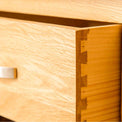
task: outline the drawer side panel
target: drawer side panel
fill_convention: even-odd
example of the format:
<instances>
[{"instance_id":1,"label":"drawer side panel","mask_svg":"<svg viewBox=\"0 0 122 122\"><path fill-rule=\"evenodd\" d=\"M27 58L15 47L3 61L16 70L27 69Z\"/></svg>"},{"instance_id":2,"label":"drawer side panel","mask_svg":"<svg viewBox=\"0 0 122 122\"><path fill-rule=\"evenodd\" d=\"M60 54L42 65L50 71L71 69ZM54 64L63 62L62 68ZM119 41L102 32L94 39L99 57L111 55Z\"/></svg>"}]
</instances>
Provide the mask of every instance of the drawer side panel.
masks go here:
<instances>
[{"instance_id":1,"label":"drawer side panel","mask_svg":"<svg viewBox=\"0 0 122 122\"><path fill-rule=\"evenodd\" d=\"M77 41L80 45L80 48L78 44L77 49L78 47L77 53L79 53L79 57L77 57L77 62L80 68L79 70L81 74L78 74L77 84L80 84L80 88L78 85L79 92L77 92L78 96L80 95L77 100L81 102L79 102L82 106L82 102L83 103L85 107L79 107L78 111L77 115L78 113L77 119L82 121L85 122L115 121L120 121L120 56L121 28L119 25L109 26L96 28L92 28L88 30L82 30L77 32ZM84 58L84 55L86 58L84 62L83 61L79 62ZM79 115L79 112L81 112L81 115ZM79 94L80 90L82 92ZM76 105L80 106L79 104ZM80 37L81 34L81 39Z\"/></svg>"}]
</instances>

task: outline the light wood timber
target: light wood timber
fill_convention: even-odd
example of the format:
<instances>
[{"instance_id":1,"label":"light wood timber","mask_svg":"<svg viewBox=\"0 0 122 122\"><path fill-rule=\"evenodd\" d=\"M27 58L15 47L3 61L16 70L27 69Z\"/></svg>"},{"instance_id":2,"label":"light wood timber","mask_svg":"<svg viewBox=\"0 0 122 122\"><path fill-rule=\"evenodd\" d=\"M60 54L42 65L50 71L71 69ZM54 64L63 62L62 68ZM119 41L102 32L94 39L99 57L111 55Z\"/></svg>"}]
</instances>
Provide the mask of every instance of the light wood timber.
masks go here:
<instances>
[{"instance_id":1,"label":"light wood timber","mask_svg":"<svg viewBox=\"0 0 122 122\"><path fill-rule=\"evenodd\" d=\"M10 80L4 79L0 79L0 115L8 118L17 122L64 122L87 121L99 121L103 121L107 120L110 121L115 120L120 120L120 51L120 38L121 26L117 24L101 26L87 27L75 27L61 25L49 24L39 22L20 20L0 17L0 66L16 67L18 71L18 79ZM88 115L84 115L84 112L87 111L91 112L93 109L97 112L92 112L90 116ZM106 110L106 114L102 113ZM113 85L116 85L114 90ZM92 93L88 94L90 90ZM106 108L103 111L102 108ZM104 93L106 93L104 97ZM113 92L113 96L111 95ZM103 99L105 97L108 98ZM99 110L101 110L99 114ZM101 90L102 92L98 91Z\"/></svg>"},{"instance_id":2,"label":"light wood timber","mask_svg":"<svg viewBox=\"0 0 122 122\"><path fill-rule=\"evenodd\" d=\"M19 13L34 14L50 16L54 16L68 18L82 19L91 20L105 21L112 22L122 23L122 0L0 0L0 11L18 12Z\"/></svg>"}]
</instances>

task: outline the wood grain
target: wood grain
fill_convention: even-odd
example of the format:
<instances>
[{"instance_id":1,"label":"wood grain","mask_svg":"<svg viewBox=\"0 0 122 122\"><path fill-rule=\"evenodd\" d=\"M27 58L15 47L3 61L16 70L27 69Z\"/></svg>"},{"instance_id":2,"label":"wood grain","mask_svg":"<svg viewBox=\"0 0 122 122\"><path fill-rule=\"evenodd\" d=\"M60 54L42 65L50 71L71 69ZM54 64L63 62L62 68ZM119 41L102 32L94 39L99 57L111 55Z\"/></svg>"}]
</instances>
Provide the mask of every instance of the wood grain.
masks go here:
<instances>
[{"instance_id":1,"label":"wood grain","mask_svg":"<svg viewBox=\"0 0 122 122\"><path fill-rule=\"evenodd\" d=\"M113 25L93 27L80 28L74 27L40 23L41 22L33 22L29 21L12 19L4 18L0 18L0 66L17 67L18 71L18 79L12 80L0 79L0 115L8 118L17 122L70 122L81 121L109 121L120 120L120 29L120 25Z\"/></svg>"},{"instance_id":2,"label":"wood grain","mask_svg":"<svg viewBox=\"0 0 122 122\"><path fill-rule=\"evenodd\" d=\"M75 71L76 67L75 64L76 60L75 55L75 30L69 29L48 25L42 23L38 23L5 19L0 19L0 41L1 45L0 46L0 65L3 66L17 67L18 71L18 80L0 80L0 99L2 99L0 102L0 113L17 121L28 122L57 122L55 121L62 122L70 122L68 121L74 122L75 120L76 102L75 97L76 99L76 87L75 76L76 78ZM9 111L14 110L13 113Z\"/></svg>"},{"instance_id":3,"label":"wood grain","mask_svg":"<svg viewBox=\"0 0 122 122\"><path fill-rule=\"evenodd\" d=\"M25 13L36 14L40 15L53 16L69 18L82 19L93 20L106 21L111 22L115 22L122 23L122 1L120 0L81 0L42 0L1 0L0 3L0 11L5 11L14 12Z\"/></svg>"},{"instance_id":4,"label":"wood grain","mask_svg":"<svg viewBox=\"0 0 122 122\"><path fill-rule=\"evenodd\" d=\"M81 99L87 99L87 105L86 109L81 111L81 120L84 121L92 121L96 122L107 121L114 121L112 117L116 118L119 122L120 120L120 60L121 30L121 26L109 26L111 27L93 28L88 30L90 31L84 32L85 37L81 39L81 53L86 52L87 52L87 62L81 64L81 77L86 76L87 76L87 86L81 86ZM80 32L83 33L83 31Z\"/></svg>"}]
</instances>

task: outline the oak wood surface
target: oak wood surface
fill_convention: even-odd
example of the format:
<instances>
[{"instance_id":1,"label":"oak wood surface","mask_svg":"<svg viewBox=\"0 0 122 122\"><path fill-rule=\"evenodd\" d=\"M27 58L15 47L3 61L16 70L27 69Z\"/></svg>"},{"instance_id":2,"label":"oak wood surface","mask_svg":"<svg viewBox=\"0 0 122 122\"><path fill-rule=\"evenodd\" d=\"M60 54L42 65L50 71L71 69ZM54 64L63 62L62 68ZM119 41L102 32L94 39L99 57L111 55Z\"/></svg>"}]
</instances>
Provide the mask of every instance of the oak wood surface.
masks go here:
<instances>
[{"instance_id":1,"label":"oak wood surface","mask_svg":"<svg viewBox=\"0 0 122 122\"><path fill-rule=\"evenodd\" d=\"M75 71L76 67L75 64L76 60L75 55L75 30L71 27L70 29L53 26L41 23L11 20L4 19L0 19L0 44L1 42L0 49L1 53L0 54L0 65L4 66L17 67L18 73L18 79L14 80L0 80L0 99L2 99L0 102L0 112L1 114L10 118L13 120L25 122L63 122L70 122L68 121L74 122L75 120L76 102L75 97L76 99L76 85L75 76L76 78Z\"/></svg>"},{"instance_id":2,"label":"oak wood surface","mask_svg":"<svg viewBox=\"0 0 122 122\"><path fill-rule=\"evenodd\" d=\"M8 118L17 122L70 122L75 122L76 120L89 121L120 121L120 33L121 29L120 25L113 25L94 27L79 28L75 27L47 24L22 20L11 19L5 18L0 18L0 66L4 66L17 67L18 71L18 78L14 80L6 79L0 79L0 115Z\"/></svg>"},{"instance_id":3,"label":"oak wood surface","mask_svg":"<svg viewBox=\"0 0 122 122\"><path fill-rule=\"evenodd\" d=\"M13 12L26 13L42 15L51 16L61 17L70 18L82 19L93 20L106 21L111 22L115 22L122 23L122 0L1 0L0 3L0 11L8 11Z\"/></svg>"},{"instance_id":4,"label":"oak wood surface","mask_svg":"<svg viewBox=\"0 0 122 122\"><path fill-rule=\"evenodd\" d=\"M121 26L107 26L109 27L95 28L89 29L89 30L85 39L81 40L81 52L87 52L87 61L85 64L81 64L81 76L87 76L87 81L86 79L87 84L86 86L82 86L81 89L81 100L82 100L86 99L87 103L86 109L81 110L81 120L84 121L90 122L95 121L93 122L110 121L114 121L115 118L117 122L121 121L120 120L120 55L121 35Z\"/></svg>"}]
</instances>

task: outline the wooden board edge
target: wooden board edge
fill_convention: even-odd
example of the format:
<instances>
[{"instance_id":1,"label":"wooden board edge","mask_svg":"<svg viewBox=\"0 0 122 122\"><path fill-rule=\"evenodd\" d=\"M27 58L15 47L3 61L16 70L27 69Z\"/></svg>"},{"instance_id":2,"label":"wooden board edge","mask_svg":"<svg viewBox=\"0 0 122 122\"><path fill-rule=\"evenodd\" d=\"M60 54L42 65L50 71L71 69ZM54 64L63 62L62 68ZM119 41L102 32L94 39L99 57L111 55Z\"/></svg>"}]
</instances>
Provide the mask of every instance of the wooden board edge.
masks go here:
<instances>
[{"instance_id":1,"label":"wooden board edge","mask_svg":"<svg viewBox=\"0 0 122 122\"><path fill-rule=\"evenodd\" d=\"M81 90L83 87L87 87L87 75L84 75L82 76L81 68L83 67L80 67L87 64L87 51L86 51L83 49L82 51L81 44L82 43L87 40L87 35L89 31L89 29L84 29L86 30L77 31L76 34L76 121L79 122L81 121L81 111L87 109L87 98L81 99Z\"/></svg>"}]
</instances>

